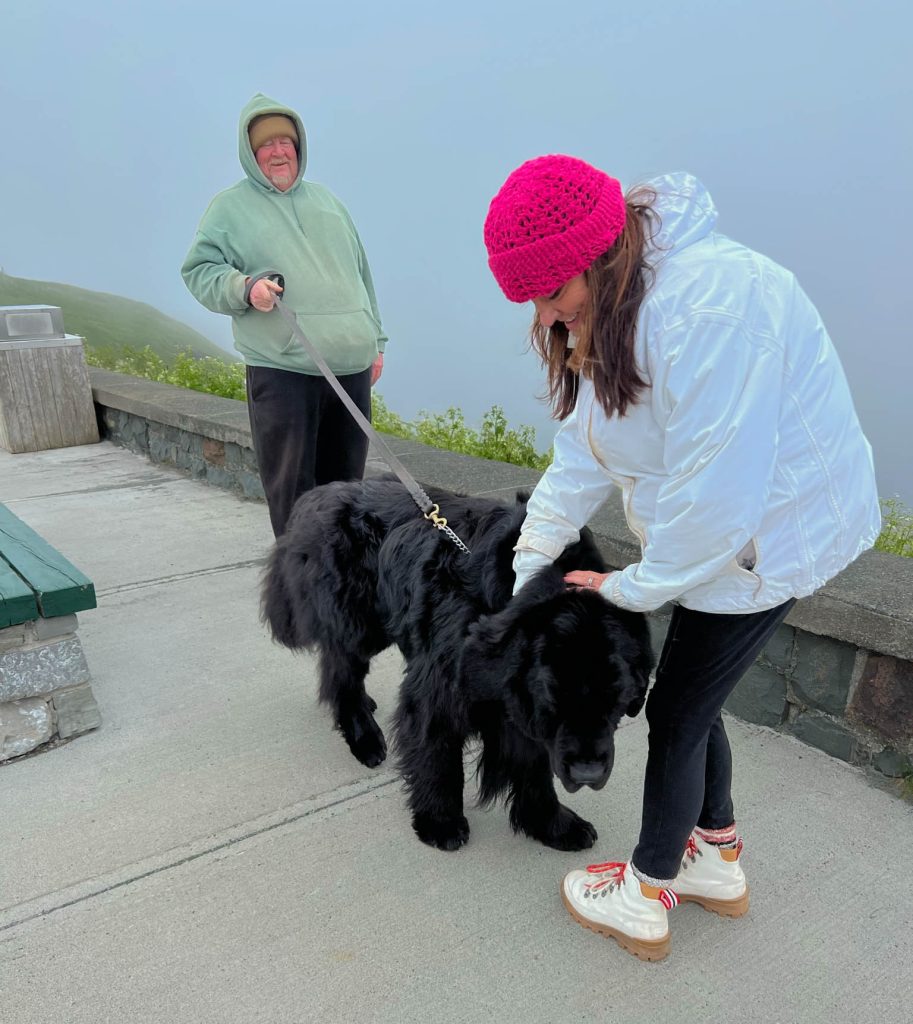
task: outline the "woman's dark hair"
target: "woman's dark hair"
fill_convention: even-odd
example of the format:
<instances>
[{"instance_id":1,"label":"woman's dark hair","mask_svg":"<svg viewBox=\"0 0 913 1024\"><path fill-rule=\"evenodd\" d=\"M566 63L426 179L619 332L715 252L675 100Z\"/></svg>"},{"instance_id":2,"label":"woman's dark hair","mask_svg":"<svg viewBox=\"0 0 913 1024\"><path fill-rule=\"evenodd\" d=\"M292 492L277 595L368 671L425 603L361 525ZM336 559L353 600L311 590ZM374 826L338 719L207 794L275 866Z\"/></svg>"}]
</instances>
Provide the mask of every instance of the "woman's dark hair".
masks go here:
<instances>
[{"instance_id":1,"label":"woman's dark hair","mask_svg":"<svg viewBox=\"0 0 913 1024\"><path fill-rule=\"evenodd\" d=\"M536 313L531 330L530 343L547 367L548 396L555 419L564 420L576 405L580 374L593 381L596 399L610 418L614 414L623 417L648 383L643 378L634 356L636 324L641 304L653 280L653 270L646 260L646 244L653 234L655 192L640 187L626 194L626 227L610 249L591 264L584 273L590 296L573 349L568 347L568 330L563 322L557 320L550 329L543 327Z\"/></svg>"}]
</instances>

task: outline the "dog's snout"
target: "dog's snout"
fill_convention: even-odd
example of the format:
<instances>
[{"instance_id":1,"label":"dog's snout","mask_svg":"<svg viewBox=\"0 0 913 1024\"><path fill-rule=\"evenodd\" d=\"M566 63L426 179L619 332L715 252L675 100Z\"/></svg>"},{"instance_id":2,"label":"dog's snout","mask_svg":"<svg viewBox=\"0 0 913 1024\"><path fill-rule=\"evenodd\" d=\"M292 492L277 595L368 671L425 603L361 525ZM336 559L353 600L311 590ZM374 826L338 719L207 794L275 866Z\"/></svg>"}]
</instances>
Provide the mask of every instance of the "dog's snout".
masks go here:
<instances>
[{"instance_id":1,"label":"dog's snout","mask_svg":"<svg viewBox=\"0 0 913 1024\"><path fill-rule=\"evenodd\" d=\"M605 782L608 772L606 763L602 761L576 761L568 765L568 775L571 781L578 785L595 786Z\"/></svg>"}]
</instances>

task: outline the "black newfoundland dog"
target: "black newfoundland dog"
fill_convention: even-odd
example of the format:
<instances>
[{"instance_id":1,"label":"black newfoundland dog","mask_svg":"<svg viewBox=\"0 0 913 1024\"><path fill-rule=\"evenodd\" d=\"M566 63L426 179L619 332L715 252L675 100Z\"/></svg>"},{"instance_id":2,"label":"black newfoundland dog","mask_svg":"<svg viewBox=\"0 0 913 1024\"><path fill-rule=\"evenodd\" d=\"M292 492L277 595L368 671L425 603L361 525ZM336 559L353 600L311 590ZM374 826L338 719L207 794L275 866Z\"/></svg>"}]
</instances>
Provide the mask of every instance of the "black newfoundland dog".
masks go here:
<instances>
[{"instance_id":1,"label":"black newfoundland dog","mask_svg":"<svg viewBox=\"0 0 913 1024\"><path fill-rule=\"evenodd\" d=\"M405 781L414 829L421 841L444 850L456 850L468 840L469 826L463 812L463 751L469 737L481 738L478 772L481 804L505 797L513 829L560 850L584 850L596 841L595 828L557 800L552 774L572 793L584 785L601 789L613 767L615 730L623 714L636 715L643 705L653 660L645 616L615 608L596 593L566 587L562 574L578 567L603 571L603 562L588 531L511 599L513 551L525 513L525 494L509 507L493 500L430 489L430 495L472 554L466 556L420 515L400 481L385 478L321 486L299 498L285 534L276 542L264 578L262 611L276 641L290 648L316 650L320 657L320 699L332 708L336 724L357 759L371 768L385 760L386 744L364 684L371 657L395 643L407 662L394 725L399 768Z\"/></svg>"}]
</instances>

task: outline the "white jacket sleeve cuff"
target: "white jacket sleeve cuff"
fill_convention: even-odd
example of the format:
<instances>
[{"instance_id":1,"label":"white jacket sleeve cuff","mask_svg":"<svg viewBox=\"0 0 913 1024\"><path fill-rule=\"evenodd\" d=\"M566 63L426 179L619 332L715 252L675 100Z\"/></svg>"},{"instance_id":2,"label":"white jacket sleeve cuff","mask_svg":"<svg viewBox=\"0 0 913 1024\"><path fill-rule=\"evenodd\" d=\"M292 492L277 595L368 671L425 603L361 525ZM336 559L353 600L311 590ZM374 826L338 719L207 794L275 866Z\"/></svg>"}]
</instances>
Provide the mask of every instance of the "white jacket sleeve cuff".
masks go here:
<instances>
[{"instance_id":1,"label":"white jacket sleeve cuff","mask_svg":"<svg viewBox=\"0 0 913 1024\"><path fill-rule=\"evenodd\" d=\"M651 611L665 603L665 599L655 604L647 604L627 596L624 592L623 585L626 579L625 570L610 573L599 588L600 595L613 604L626 610L642 612Z\"/></svg>"},{"instance_id":2,"label":"white jacket sleeve cuff","mask_svg":"<svg viewBox=\"0 0 913 1024\"><path fill-rule=\"evenodd\" d=\"M554 559L544 554L534 550L517 550L513 562L513 567L515 575L515 582L512 594L516 595L522 587L537 571L545 566L553 563Z\"/></svg>"},{"instance_id":3,"label":"white jacket sleeve cuff","mask_svg":"<svg viewBox=\"0 0 913 1024\"><path fill-rule=\"evenodd\" d=\"M555 561L563 552L567 544L560 541L555 541L537 534L527 535L521 535L514 549L518 553L531 553L543 556L549 561Z\"/></svg>"}]
</instances>

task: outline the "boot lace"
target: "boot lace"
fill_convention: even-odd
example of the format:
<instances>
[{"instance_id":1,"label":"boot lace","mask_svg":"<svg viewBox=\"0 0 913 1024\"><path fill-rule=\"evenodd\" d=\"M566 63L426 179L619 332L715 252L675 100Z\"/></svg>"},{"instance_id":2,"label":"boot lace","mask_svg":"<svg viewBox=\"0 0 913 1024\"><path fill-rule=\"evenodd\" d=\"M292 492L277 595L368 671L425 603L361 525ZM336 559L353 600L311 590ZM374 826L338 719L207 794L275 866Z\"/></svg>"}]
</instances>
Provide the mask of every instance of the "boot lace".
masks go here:
<instances>
[{"instance_id":1,"label":"boot lace","mask_svg":"<svg viewBox=\"0 0 913 1024\"><path fill-rule=\"evenodd\" d=\"M596 876L598 880L584 884L583 899L589 899L604 898L619 889L623 883L630 862L605 862L587 866L587 872ZM678 905L679 899L671 889L661 889L657 898L668 911Z\"/></svg>"},{"instance_id":2,"label":"boot lace","mask_svg":"<svg viewBox=\"0 0 913 1024\"><path fill-rule=\"evenodd\" d=\"M692 834L688 839L683 855L682 864L682 868L687 870L689 861L693 865L698 857L703 857L704 853L697 845ZM738 835L732 844L719 844L717 849L736 849L740 855L743 848L743 838Z\"/></svg>"},{"instance_id":3,"label":"boot lace","mask_svg":"<svg viewBox=\"0 0 913 1024\"><path fill-rule=\"evenodd\" d=\"M628 866L628 862L605 862L597 864L588 865L586 869L588 873L596 875L598 880L585 883L583 897L587 898L614 892L622 883Z\"/></svg>"},{"instance_id":4,"label":"boot lace","mask_svg":"<svg viewBox=\"0 0 913 1024\"><path fill-rule=\"evenodd\" d=\"M693 835L688 838L682 861L682 868L687 869L689 859L692 865L698 856L703 856L703 852L700 850L695 841Z\"/></svg>"}]
</instances>

